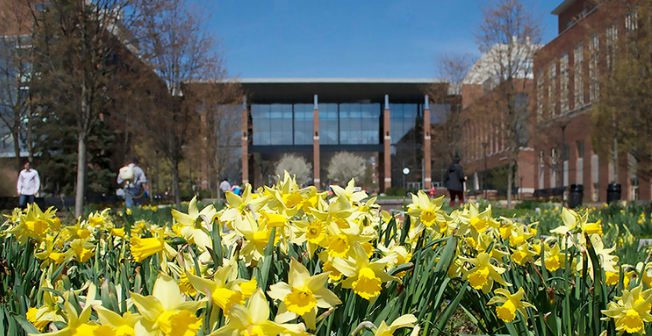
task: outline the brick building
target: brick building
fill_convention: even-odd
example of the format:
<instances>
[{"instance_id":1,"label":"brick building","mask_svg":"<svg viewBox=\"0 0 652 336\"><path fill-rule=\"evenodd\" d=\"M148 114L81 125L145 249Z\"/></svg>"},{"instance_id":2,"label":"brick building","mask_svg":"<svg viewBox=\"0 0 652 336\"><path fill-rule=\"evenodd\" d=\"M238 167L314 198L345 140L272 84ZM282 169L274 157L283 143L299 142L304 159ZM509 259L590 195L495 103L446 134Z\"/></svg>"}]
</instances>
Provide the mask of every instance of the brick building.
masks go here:
<instances>
[{"instance_id":1,"label":"brick building","mask_svg":"<svg viewBox=\"0 0 652 336\"><path fill-rule=\"evenodd\" d=\"M610 157L599 157L593 149L591 139L593 128L591 111L600 95L600 73L606 69L615 56L616 43L628 30L635 29L635 13L628 11L624 1L565 0L551 13L558 16L558 36L535 54L534 68L536 135L533 140L535 154L538 161L535 168L536 189L567 187L574 183L584 185L584 199L603 202L607 201L607 188L609 183L616 182L622 184L622 200L651 199L650 177L642 178L634 169L633 157L626 153L619 154L618 177L614 176L614 168Z\"/></svg>"},{"instance_id":2,"label":"brick building","mask_svg":"<svg viewBox=\"0 0 652 336\"><path fill-rule=\"evenodd\" d=\"M487 197L505 196L508 186L509 146L509 137L513 135L518 138L519 151L513 185L513 196L518 197L530 197L535 189L534 173L535 157L533 149L530 145L529 125L530 123L529 112L532 108L532 100L529 93L532 89L532 55L540 46L529 43L529 39L520 42L514 39L511 45L497 44L477 61L464 79L462 87L462 113L463 127L462 137L463 159L462 163L467 177L467 189L473 194L487 189ZM509 118L507 114L507 90L513 94L513 111L518 120L518 128L508 131ZM505 68L514 68L514 73L510 74L500 73ZM510 62L511 67L500 63Z\"/></svg>"}]
</instances>

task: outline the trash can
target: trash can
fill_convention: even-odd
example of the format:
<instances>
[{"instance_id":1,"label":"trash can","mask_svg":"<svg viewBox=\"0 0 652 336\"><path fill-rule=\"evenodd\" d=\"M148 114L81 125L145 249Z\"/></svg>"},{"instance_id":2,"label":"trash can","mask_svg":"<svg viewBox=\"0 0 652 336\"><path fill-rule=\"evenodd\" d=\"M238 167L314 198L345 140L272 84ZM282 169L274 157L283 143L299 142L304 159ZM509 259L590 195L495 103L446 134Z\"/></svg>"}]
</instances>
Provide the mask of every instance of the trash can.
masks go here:
<instances>
[{"instance_id":1,"label":"trash can","mask_svg":"<svg viewBox=\"0 0 652 336\"><path fill-rule=\"evenodd\" d=\"M572 184L570 187L568 205L568 207L572 209L582 205L583 197L583 185L581 184Z\"/></svg>"},{"instance_id":2,"label":"trash can","mask_svg":"<svg viewBox=\"0 0 652 336\"><path fill-rule=\"evenodd\" d=\"M621 194L622 190L621 189L621 185L616 183L612 183L608 185L607 194L607 203L610 204L610 203L619 201L621 198Z\"/></svg>"}]
</instances>

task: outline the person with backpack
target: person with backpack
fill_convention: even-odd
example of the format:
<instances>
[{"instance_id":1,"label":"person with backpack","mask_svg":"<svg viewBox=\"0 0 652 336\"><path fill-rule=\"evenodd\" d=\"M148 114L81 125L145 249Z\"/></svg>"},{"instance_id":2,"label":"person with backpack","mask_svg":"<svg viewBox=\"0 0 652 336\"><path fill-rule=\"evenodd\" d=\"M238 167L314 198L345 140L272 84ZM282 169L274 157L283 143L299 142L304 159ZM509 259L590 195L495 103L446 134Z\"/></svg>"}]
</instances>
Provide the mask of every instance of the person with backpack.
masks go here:
<instances>
[{"instance_id":1,"label":"person with backpack","mask_svg":"<svg viewBox=\"0 0 652 336\"><path fill-rule=\"evenodd\" d=\"M464 199L464 183L466 180L463 170L460 164L459 165L460 160L459 156L455 156L445 175L445 180L448 191L450 195L450 207L453 208L455 204L455 198L457 197L459 201L459 206L463 205Z\"/></svg>"},{"instance_id":2,"label":"person with backpack","mask_svg":"<svg viewBox=\"0 0 652 336\"><path fill-rule=\"evenodd\" d=\"M138 158L132 158L131 162L127 165L121 168L118 175L117 182L123 186L125 198L125 203L127 208L133 208L134 203L138 206L140 205L143 197L147 190L147 182L146 177L142 169L138 165Z\"/></svg>"}]
</instances>

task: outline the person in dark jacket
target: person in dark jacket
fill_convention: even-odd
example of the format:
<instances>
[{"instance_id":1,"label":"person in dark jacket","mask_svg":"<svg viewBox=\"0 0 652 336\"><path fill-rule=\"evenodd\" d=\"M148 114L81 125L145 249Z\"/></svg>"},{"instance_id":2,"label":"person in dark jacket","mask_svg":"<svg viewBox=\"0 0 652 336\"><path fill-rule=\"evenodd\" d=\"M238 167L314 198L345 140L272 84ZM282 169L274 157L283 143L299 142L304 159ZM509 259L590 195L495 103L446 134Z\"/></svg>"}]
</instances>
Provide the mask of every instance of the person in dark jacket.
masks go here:
<instances>
[{"instance_id":1,"label":"person in dark jacket","mask_svg":"<svg viewBox=\"0 0 652 336\"><path fill-rule=\"evenodd\" d=\"M445 179L448 191L450 195L450 207L454 207L455 203L455 198L458 197L460 207L464 201L464 183L466 180L462 167L459 164L460 158L456 156L453 160L453 163L449 167L446 173Z\"/></svg>"}]
</instances>

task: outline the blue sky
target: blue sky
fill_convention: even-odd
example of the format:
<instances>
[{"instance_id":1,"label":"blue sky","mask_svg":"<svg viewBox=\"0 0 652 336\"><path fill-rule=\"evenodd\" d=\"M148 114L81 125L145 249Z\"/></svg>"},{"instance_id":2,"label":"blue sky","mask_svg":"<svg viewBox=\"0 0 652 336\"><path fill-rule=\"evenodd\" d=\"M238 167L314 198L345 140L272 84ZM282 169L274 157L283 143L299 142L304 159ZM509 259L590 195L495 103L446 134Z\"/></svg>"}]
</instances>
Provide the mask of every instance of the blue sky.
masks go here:
<instances>
[{"instance_id":1,"label":"blue sky","mask_svg":"<svg viewBox=\"0 0 652 336\"><path fill-rule=\"evenodd\" d=\"M486 0L374 0L328 0L324 1L308 0L193 0L202 6L209 17L207 27L221 39L220 50L223 54L230 77L247 78L322 78L433 78L436 74L434 58L438 54L444 52L478 53L475 41L474 32L482 21L481 7ZM544 44L556 36L556 17L549 13L563 0L522 0L532 11L542 16L545 30Z\"/></svg>"}]
</instances>

